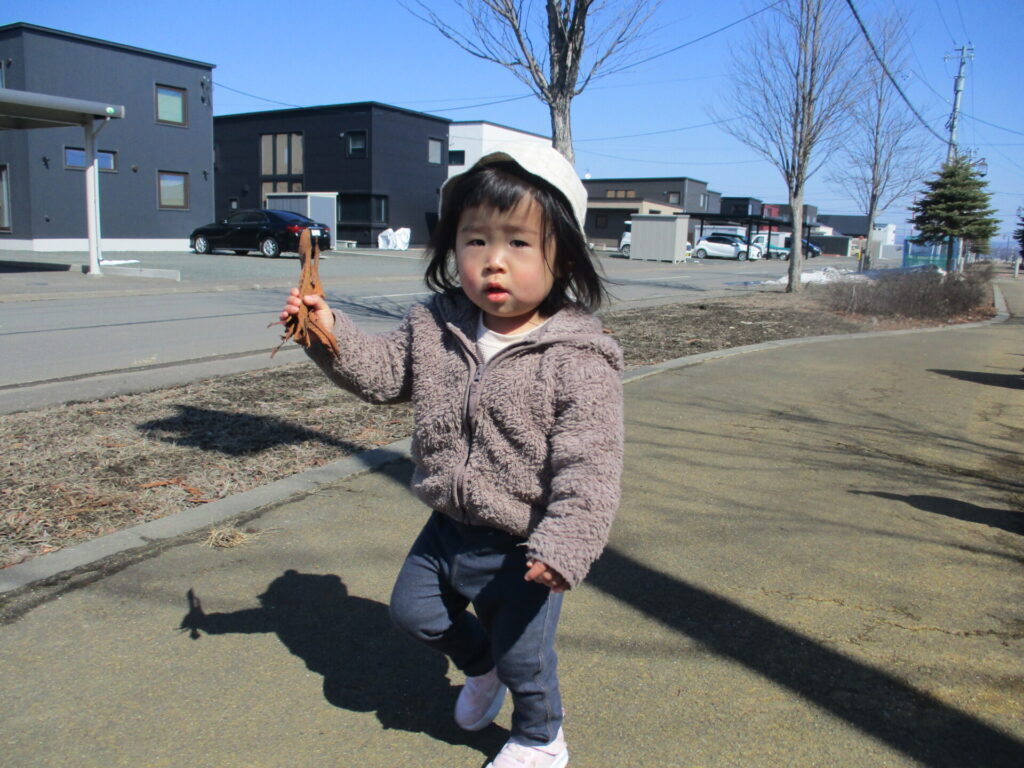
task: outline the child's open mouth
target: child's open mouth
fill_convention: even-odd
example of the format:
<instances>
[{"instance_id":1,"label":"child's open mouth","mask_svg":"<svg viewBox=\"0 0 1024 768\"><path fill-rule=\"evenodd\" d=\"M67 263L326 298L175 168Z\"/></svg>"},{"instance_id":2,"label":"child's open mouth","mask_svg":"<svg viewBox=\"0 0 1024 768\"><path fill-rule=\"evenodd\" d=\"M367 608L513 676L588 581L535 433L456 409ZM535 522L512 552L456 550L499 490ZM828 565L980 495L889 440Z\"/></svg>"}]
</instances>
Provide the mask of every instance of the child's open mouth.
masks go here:
<instances>
[{"instance_id":1,"label":"child's open mouth","mask_svg":"<svg viewBox=\"0 0 1024 768\"><path fill-rule=\"evenodd\" d=\"M492 301L502 301L508 297L508 291L499 286L488 286L485 290L487 297Z\"/></svg>"}]
</instances>

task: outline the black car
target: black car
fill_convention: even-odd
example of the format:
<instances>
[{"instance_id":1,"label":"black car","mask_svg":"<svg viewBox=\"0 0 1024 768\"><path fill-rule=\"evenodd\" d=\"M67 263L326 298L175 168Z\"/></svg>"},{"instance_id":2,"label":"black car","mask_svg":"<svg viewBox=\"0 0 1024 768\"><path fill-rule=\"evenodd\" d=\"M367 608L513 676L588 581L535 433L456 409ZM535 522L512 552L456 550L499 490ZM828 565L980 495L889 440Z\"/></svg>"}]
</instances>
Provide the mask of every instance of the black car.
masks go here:
<instances>
[{"instance_id":1,"label":"black car","mask_svg":"<svg viewBox=\"0 0 1024 768\"><path fill-rule=\"evenodd\" d=\"M330 248L330 234L328 226L316 222L303 215L291 211L254 209L237 211L224 220L202 226L194 230L190 236L190 246L199 254L210 253L216 249L233 250L239 256L255 250L269 257L277 257L282 251L298 252L299 237L304 229L319 230L318 244L321 252Z\"/></svg>"},{"instance_id":2,"label":"black car","mask_svg":"<svg viewBox=\"0 0 1024 768\"><path fill-rule=\"evenodd\" d=\"M805 239L802 239L802 243L803 247L802 251L806 259L807 258L816 258L822 254L822 249L818 246ZM785 247L792 249L792 237L787 237L785 243Z\"/></svg>"}]
</instances>

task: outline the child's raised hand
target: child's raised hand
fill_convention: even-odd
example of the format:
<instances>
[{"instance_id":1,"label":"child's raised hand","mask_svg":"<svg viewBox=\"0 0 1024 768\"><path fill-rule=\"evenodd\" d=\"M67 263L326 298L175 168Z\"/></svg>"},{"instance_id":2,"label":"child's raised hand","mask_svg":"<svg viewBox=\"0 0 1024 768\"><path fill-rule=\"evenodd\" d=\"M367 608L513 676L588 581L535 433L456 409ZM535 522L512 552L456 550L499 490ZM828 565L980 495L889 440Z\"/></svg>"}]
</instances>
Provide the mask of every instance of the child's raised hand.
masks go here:
<instances>
[{"instance_id":1,"label":"child's raised hand","mask_svg":"<svg viewBox=\"0 0 1024 768\"><path fill-rule=\"evenodd\" d=\"M334 325L333 313L322 296L316 295L310 295L300 298L298 288L292 288L285 305L279 316L281 321L287 321L290 316L297 314L303 301L315 314L316 321L319 326L329 331Z\"/></svg>"},{"instance_id":2,"label":"child's raised hand","mask_svg":"<svg viewBox=\"0 0 1024 768\"><path fill-rule=\"evenodd\" d=\"M569 585L559 573L545 563L538 561L527 560L527 565L528 569L525 576L525 581L535 581L550 588L553 593L562 593L569 589Z\"/></svg>"}]
</instances>

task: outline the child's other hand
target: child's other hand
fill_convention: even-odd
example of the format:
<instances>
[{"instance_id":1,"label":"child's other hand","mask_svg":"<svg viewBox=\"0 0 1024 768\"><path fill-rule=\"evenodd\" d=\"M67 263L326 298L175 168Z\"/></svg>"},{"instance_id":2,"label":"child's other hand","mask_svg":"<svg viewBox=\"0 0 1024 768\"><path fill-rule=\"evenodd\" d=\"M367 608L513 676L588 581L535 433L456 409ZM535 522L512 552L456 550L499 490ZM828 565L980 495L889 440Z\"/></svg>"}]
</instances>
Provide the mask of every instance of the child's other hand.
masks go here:
<instances>
[{"instance_id":1,"label":"child's other hand","mask_svg":"<svg viewBox=\"0 0 1024 768\"><path fill-rule=\"evenodd\" d=\"M525 581L535 581L550 588L553 593L562 593L570 588L564 578L559 573L549 566L542 562L538 561L527 560L527 565L528 569L525 576Z\"/></svg>"},{"instance_id":2,"label":"child's other hand","mask_svg":"<svg viewBox=\"0 0 1024 768\"><path fill-rule=\"evenodd\" d=\"M316 323L322 328L329 331L333 328L334 322L333 313L322 296L316 295L308 295L300 299L298 288L292 288L285 305L279 316L281 321L286 321L292 316L298 313L300 305L304 302L314 313Z\"/></svg>"}]
</instances>

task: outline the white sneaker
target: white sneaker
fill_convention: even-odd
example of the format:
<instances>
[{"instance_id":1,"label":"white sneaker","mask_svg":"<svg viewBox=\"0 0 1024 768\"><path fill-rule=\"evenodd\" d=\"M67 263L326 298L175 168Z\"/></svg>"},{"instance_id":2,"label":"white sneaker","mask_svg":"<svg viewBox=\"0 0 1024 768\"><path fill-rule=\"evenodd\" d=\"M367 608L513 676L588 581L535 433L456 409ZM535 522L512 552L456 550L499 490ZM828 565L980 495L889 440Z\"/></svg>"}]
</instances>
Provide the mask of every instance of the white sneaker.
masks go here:
<instances>
[{"instance_id":1,"label":"white sneaker","mask_svg":"<svg viewBox=\"0 0 1024 768\"><path fill-rule=\"evenodd\" d=\"M554 741L547 745L537 746L527 746L510 739L494 759L486 768L563 768L568 765L569 755L561 727Z\"/></svg>"},{"instance_id":2,"label":"white sneaker","mask_svg":"<svg viewBox=\"0 0 1024 768\"><path fill-rule=\"evenodd\" d=\"M496 667L484 675L473 677L467 677L463 688L458 697L455 708L455 721L463 730L474 731L481 730L491 723L501 709L507 689L498 677Z\"/></svg>"}]
</instances>

